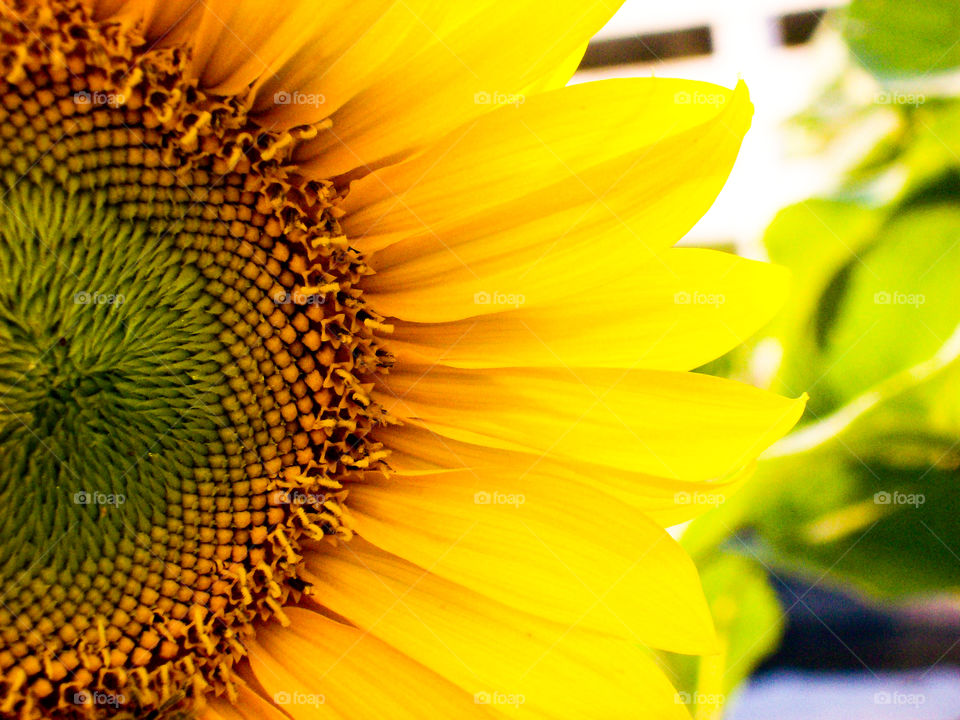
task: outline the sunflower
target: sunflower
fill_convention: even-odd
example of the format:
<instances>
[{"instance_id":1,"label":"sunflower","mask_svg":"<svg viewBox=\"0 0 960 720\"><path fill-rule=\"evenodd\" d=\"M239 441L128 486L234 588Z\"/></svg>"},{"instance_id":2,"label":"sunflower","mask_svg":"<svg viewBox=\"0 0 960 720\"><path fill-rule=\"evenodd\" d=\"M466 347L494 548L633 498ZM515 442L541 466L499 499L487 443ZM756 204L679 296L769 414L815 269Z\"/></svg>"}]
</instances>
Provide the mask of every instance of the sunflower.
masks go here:
<instances>
[{"instance_id":1,"label":"sunflower","mask_svg":"<svg viewBox=\"0 0 960 720\"><path fill-rule=\"evenodd\" d=\"M713 647L711 620L693 566L664 529L709 506L695 499L724 493L800 415L804 403L690 371L730 349L769 319L786 292L782 270L715 251L671 248L713 201L733 164L752 112L746 91L662 78L612 81L564 88L589 38L616 9L603 2L293 1L282 10L254 0L16 0L0 8L0 516L0 715L6 718L263 718L493 717L518 711L531 717L682 717L686 714L649 648L699 654Z\"/></svg>"}]
</instances>

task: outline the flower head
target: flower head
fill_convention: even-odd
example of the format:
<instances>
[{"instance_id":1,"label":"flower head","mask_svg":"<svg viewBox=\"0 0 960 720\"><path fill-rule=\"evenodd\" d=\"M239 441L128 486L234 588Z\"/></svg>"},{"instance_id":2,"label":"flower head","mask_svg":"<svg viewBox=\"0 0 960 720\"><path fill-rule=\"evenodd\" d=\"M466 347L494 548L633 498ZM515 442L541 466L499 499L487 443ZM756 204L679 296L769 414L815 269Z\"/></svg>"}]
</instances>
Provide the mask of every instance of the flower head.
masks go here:
<instances>
[{"instance_id":1,"label":"flower head","mask_svg":"<svg viewBox=\"0 0 960 720\"><path fill-rule=\"evenodd\" d=\"M697 652L710 647L710 622L691 564L662 528L703 508L682 499L719 491L795 422L804 404L687 371L723 353L768 319L784 288L779 270L711 251L668 249L713 201L732 163L751 116L746 92L669 80L610 82L558 90L576 62L577 49L611 12L601 3L545 13L533 2L442 7L426 2L296 3L273 25L261 2L18 2L0 11L0 351L0 576L0 714L10 718L404 716L490 714L521 705L540 715L613 717L631 703L667 717L679 712L668 683L640 646Z\"/></svg>"}]
</instances>

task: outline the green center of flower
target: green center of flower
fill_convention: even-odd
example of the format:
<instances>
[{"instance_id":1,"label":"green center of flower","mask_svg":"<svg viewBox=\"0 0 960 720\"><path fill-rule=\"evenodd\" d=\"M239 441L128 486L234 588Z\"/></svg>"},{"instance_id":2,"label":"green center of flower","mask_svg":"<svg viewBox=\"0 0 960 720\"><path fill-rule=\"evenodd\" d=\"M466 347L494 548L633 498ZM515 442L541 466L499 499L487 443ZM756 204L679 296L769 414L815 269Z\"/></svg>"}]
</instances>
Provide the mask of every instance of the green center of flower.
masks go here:
<instances>
[{"instance_id":1,"label":"green center of flower","mask_svg":"<svg viewBox=\"0 0 960 720\"><path fill-rule=\"evenodd\" d=\"M6 593L0 611L0 663L13 683L33 683L33 692L88 711L146 707L226 677L258 612L277 612L296 583L297 556L292 544L300 529L322 534L336 528L322 519L324 494L307 510L292 507L283 496L284 469L298 473L290 424L297 412L282 412L291 392L277 363L295 367L286 348L271 354L264 339L274 337L267 317L289 305L286 293L257 278L269 277L239 254L240 241L205 232L186 233L178 222L123 219L100 192L66 192L52 182L10 184L0 218L0 495L4 503L0 533L0 580Z\"/></svg>"},{"instance_id":2,"label":"green center of flower","mask_svg":"<svg viewBox=\"0 0 960 720\"><path fill-rule=\"evenodd\" d=\"M187 75L188 57L178 50L150 50L115 25L100 27L81 2L57 1L52 8L32 4L15 17L0 16L0 435L0 716L24 720L151 716L165 720L195 709L202 695L235 695L235 668L260 622L286 621L283 607L311 590L301 577L303 541L351 536L343 482L379 466L387 453L368 435L386 419L361 379L390 363L375 337L381 321L365 304L357 283L369 270L338 229L334 186L297 177L289 168L297 135L265 131L248 118L242 99L205 97Z\"/></svg>"},{"instance_id":3,"label":"green center of flower","mask_svg":"<svg viewBox=\"0 0 960 720\"><path fill-rule=\"evenodd\" d=\"M79 560L116 559L116 543L158 526L176 529L170 510L205 482L218 497L230 497L229 459L252 433L233 426L223 404L234 394L224 380L224 367L233 361L220 337L226 328L220 317L227 307L205 288L207 282L197 265L206 256L201 248L177 248L176 237L147 238L143 228L79 198L71 203L62 191L21 183L5 198L6 210L0 217L0 483L10 511L0 537L0 566L5 583L27 568L55 537L63 538L50 552L47 568L77 571Z\"/></svg>"}]
</instances>

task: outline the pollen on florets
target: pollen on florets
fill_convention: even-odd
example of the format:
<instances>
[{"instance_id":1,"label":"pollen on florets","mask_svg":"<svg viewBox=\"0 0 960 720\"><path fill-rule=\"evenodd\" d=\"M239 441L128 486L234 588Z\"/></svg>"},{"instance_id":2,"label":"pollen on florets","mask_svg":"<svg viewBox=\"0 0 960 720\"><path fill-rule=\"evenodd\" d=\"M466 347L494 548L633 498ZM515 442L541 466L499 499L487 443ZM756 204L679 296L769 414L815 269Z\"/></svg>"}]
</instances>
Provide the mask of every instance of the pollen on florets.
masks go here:
<instances>
[{"instance_id":1,"label":"pollen on florets","mask_svg":"<svg viewBox=\"0 0 960 720\"><path fill-rule=\"evenodd\" d=\"M82 2L17 2L0 10L0 318L0 579L0 716L15 718L133 717L153 709L173 718L203 693L232 694L233 668L256 621L284 618L283 606L309 589L299 577L302 541L351 536L342 482L355 474L381 466L387 453L368 434L389 419L370 398L369 374L388 366L391 358L375 339L383 320L367 307L356 284L370 270L339 231L338 190L330 183L304 180L291 168L291 153L316 127L274 133L251 120L244 97L208 97L187 74L188 56L179 48L147 49L133 27L95 22Z\"/></svg>"}]
</instances>

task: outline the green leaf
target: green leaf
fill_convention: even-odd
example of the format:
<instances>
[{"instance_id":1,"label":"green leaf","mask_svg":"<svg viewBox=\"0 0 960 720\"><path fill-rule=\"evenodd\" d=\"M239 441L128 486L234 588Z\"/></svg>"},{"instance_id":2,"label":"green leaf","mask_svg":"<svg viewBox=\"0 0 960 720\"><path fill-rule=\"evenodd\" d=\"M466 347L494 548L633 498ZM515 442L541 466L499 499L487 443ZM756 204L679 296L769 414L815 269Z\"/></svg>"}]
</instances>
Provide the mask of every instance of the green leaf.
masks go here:
<instances>
[{"instance_id":1,"label":"green leaf","mask_svg":"<svg viewBox=\"0 0 960 720\"><path fill-rule=\"evenodd\" d=\"M930 196L929 187L947 175L957 173L960 168L960 102L939 100L927 102L909 113L905 119L908 130L904 149L897 163L897 168L902 168L905 182L899 199L906 202L921 193ZM948 191L949 199L956 200L957 190L955 185Z\"/></svg>"},{"instance_id":2,"label":"green leaf","mask_svg":"<svg viewBox=\"0 0 960 720\"><path fill-rule=\"evenodd\" d=\"M825 366L815 385L802 388L812 393L826 388L834 398L850 399L905 368L923 361L934 353L952 333L957 320L960 299L960 208L941 205L901 212L882 228L870 246L855 257L843 290L825 310L834 318L822 341Z\"/></svg>"},{"instance_id":3,"label":"green leaf","mask_svg":"<svg viewBox=\"0 0 960 720\"><path fill-rule=\"evenodd\" d=\"M960 66L960 4L953 0L853 0L847 10L844 32L845 39L854 56L871 72L881 78L933 74Z\"/></svg>"},{"instance_id":4,"label":"green leaf","mask_svg":"<svg viewBox=\"0 0 960 720\"><path fill-rule=\"evenodd\" d=\"M814 418L826 414L843 402L843 397L834 397L829 388L818 387L818 382L829 366L823 339L832 321L833 297L840 288L849 268L873 241L884 217L883 213L860 203L840 200L812 199L786 208L777 215L765 234L764 241L772 261L787 266L793 274L790 299L769 330L781 347L783 359L771 389L782 394L795 396L814 386L817 390L811 397L807 418Z\"/></svg>"},{"instance_id":5,"label":"green leaf","mask_svg":"<svg viewBox=\"0 0 960 720\"><path fill-rule=\"evenodd\" d=\"M960 329L956 331L932 356L874 386L833 415L794 434L778 447L777 454L760 461L756 475L744 490L715 512L693 523L683 542L698 552L717 543L718 525L729 533L749 528L757 535L764 561L777 568L856 585L861 591L880 596L901 597L912 593L940 591L960 584L960 525L956 520L960 507L957 495L960 461L960 409L956 402L960 386Z\"/></svg>"}]
</instances>

